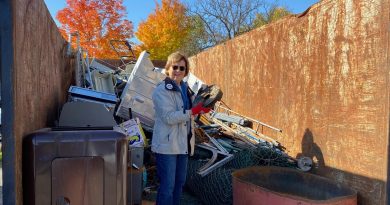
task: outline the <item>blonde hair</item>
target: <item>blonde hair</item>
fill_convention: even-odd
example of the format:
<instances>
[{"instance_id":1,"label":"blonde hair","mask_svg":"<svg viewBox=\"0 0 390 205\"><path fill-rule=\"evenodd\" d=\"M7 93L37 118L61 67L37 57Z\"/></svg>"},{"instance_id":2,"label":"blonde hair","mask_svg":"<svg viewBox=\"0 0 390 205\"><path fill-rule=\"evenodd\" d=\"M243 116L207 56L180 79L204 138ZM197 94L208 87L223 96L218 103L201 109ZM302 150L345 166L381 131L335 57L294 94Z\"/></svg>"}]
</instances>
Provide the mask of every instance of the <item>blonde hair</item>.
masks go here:
<instances>
[{"instance_id":1,"label":"blonde hair","mask_svg":"<svg viewBox=\"0 0 390 205\"><path fill-rule=\"evenodd\" d=\"M168 75L168 71L174 62L175 63L180 62L182 59L185 63L185 68L186 66L185 75L186 76L187 76L189 72L189 63L188 59L185 55L180 52L174 52L168 56L167 62L165 66L165 74Z\"/></svg>"}]
</instances>

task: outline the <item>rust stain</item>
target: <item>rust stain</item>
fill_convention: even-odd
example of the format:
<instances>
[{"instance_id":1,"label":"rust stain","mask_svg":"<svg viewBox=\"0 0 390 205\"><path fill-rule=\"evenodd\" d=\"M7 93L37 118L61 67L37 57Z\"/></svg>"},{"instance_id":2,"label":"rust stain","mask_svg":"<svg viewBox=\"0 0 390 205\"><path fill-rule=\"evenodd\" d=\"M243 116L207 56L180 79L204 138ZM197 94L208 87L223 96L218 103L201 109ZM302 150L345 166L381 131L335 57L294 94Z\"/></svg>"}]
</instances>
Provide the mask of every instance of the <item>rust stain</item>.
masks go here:
<instances>
[{"instance_id":1,"label":"rust stain","mask_svg":"<svg viewBox=\"0 0 390 205\"><path fill-rule=\"evenodd\" d=\"M361 196L359 204L382 204L385 200L387 177L389 114L389 83L388 66L389 0L323 0L310 8L298 18L293 16L255 30L207 51L194 56L190 60L194 67L194 73L206 82L220 85L225 93L223 100L231 107L237 111L282 129L285 133L273 136L286 146L290 155L303 154L310 155L324 162L325 166L319 166L315 172L350 186L359 191ZM270 136L274 133L265 130ZM372 188L365 190L364 186ZM369 189L378 191L373 193Z\"/></svg>"}]
</instances>

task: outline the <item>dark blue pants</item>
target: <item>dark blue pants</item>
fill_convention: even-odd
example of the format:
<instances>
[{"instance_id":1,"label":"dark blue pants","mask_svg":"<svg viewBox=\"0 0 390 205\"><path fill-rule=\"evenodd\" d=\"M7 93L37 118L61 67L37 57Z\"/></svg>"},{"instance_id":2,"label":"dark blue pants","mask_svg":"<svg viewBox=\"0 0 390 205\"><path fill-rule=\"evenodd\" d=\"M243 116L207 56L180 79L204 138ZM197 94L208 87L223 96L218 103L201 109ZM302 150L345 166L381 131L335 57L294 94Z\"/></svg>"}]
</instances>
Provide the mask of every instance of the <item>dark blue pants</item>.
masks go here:
<instances>
[{"instance_id":1,"label":"dark blue pants","mask_svg":"<svg viewBox=\"0 0 390 205\"><path fill-rule=\"evenodd\" d=\"M158 190L156 204L159 205L179 205L183 187L185 183L187 170L188 159L188 155L184 154L177 155L157 154L156 155L157 173L160 183Z\"/></svg>"}]
</instances>

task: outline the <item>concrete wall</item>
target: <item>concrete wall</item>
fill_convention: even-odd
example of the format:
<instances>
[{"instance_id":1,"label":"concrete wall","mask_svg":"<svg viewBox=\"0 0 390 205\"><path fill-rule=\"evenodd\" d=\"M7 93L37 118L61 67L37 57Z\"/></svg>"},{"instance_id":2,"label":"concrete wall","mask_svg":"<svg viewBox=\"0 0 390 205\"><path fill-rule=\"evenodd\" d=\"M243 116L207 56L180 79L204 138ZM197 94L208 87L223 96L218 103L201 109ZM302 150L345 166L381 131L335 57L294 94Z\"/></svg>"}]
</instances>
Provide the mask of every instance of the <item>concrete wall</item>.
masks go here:
<instances>
[{"instance_id":1,"label":"concrete wall","mask_svg":"<svg viewBox=\"0 0 390 205\"><path fill-rule=\"evenodd\" d=\"M273 136L285 146L291 156L303 155L311 157L318 163L313 172L350 186L359 192L359 204L377 205L386 203L387 192L389 128L389 34L389 0L323 0L301 15L292 16L240 36L190 58L193 72L207 83L220 85L224 93L223 101L234 110L284 130L282 134L275 134L266 130L265 133Z\"/></svg>"},{"instance_id":2,"label":"concrete wall","mask_svg":"<svg viewBox=\"0 0 390 205\"><path fill-rule=\"evenodd\" d=\"M4 61L1 68L2 76L3 126L3 153L4 158L3 165L4 187L4 204L22 204L22 175L21 171L22 165L22 140L25 135L35 130L52 125L59 114L60 109L66 98L68 89L72 80L73 70L70 58L66 57L66 42L60 34L54 21L45 5L43 0L8 0L2 1L3 11L7 11L5 6L9 7L9 16L2 20L2 28L6 27L7 22L10 22L11 35L2 35L2 39L3 43L2 48L4 48L4 41L12 42L10 48L6 50L2 49L1 54L3 60L8 52L13 52L6 60L11 61L5 65ZM5 34L4 29L1 34Z\"/></svg>"}]
</instances>

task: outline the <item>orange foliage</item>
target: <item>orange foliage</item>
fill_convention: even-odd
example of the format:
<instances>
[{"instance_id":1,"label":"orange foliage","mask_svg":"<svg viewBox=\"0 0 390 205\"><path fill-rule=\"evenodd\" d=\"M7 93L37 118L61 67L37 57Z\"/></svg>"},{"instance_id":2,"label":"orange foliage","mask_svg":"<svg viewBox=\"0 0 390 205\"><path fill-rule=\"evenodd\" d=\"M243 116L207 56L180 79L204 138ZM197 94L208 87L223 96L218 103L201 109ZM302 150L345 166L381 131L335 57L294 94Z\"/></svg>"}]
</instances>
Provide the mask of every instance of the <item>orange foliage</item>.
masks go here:
<instances>
[{"instance_id":1,"label":"orange foliage","mask_svg":"<svg viewBox=\"0 0 390 205\"><path fill-rule=\"evenodd\" d=\"M125 8L123 5L123 0L67 0L67 7L61 10L57 13L56 17L61 24L60 29L63 36L67 39L68 34L78 31L80 36L80 43L83 48L87 50L90 56L101 58L119 58L110 47L109 41L113 39L120 40L125 40L131 38L133 35L133 23L124 19L126 14Z\"/></svg>"},{"instance_id":2,"label":"orange foliage","mask_svg":"<svg viewBox=\"0 0 390 205\"><path fill-rule=\"evenodd\" d=\"M181 4L179 0L162 0L161 7L156 1L156 8L152 14L148 16L147 20L140 23L137 31L135 35L142 43L140 46L141 49L149 51L152 59L159 60L165 60L169 54L180 49L186 42L189 38L190 30L190 24L189 19L186 15L186 9L183 4Z\"/></svg>"}]
</instances>

